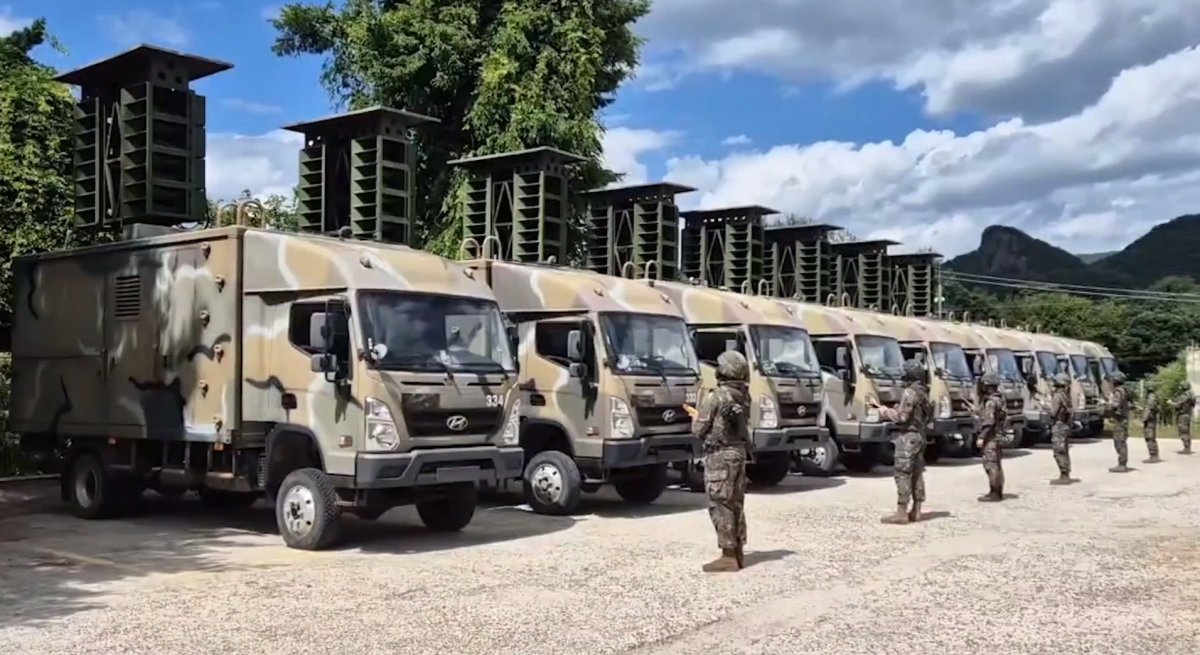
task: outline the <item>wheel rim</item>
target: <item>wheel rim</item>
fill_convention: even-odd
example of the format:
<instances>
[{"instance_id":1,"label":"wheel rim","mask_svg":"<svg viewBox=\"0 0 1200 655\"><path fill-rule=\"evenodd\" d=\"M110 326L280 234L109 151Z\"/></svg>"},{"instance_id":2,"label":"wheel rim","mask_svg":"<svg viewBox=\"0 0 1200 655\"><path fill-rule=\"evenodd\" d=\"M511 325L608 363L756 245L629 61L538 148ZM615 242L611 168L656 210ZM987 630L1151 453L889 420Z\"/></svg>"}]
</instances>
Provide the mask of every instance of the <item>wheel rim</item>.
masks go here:
<instances>
[{"instance_id":1,"label":"wheel rim","mask_svg":"<svg viewBox=\"0 0 1200 655\"><path fill-rule=\"evenodd\" d=\"M303 537L311 531L316 516L315 501L311 491L303 486L296 485L290 488L285 496L283 506L283 518L286 529L295 536Z\"/></svg>"},{"instance_id":2,"label":"wheel rim","mask_svg":"<svg viewBox=\"0 0 1200 655\"><path fill-rule=\"evenodd\" d=\"M561 472L554 466L544 462L535 468L531 476L531 487L536 498L542 503L557 503L563 495L563 482Z\"/></svg>"},{"instance_id":3,"label":"wheel rim","mask_svg":"<svg viewBox=\"0 0 1200 655\"><path fill-rule=\"evenodd\" d=\"M819 446L812 449L810 449L808 457L813 464L819 468L824 468L827 463L829 455L827 447Z\"/></svg>"},{"instance_id":4,"label":"wheel rim","mask_svg":"<svg viewBox=\"0 0 1200 655\"><path fill-rule=\"evenodd\" d=\"M89 468L78 471L75 477L75 497L77 502L81 507L88 508L93 505L99 484L99 480L95 470Z\"/></svg>"}]
</instances>

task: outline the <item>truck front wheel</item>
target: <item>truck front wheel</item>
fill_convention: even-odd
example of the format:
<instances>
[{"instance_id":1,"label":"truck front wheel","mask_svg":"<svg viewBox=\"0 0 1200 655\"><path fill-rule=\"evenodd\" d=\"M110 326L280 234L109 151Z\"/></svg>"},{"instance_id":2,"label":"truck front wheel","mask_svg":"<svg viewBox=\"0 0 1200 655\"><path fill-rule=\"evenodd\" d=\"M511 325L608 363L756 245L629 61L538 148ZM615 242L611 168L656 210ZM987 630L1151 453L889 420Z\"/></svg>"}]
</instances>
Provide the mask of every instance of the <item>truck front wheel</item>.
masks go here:
<instances>
[{"instance_id":1,"label":"truck front wheel","mask_svg":"<svg viewBox=\"0 0 1200 655\"><path fill-rule=\"evenodd\" d=\"M527 501L536 513L550 515L565 515L574 511L578 506L582 489L582 481L580 472L574 460L564 453L557 451L543 451L531 458L525 470L524 481L524 494Z\"/></svg>"},{"instance_id":2,"label":"truck front wheel","mask_svg":"<svg viewBox=\"0 0 1200 655\"><path fill-rule=\"evenodd\" d=\"M614 487L618 495L627 503L641 505L649 504L658 499L666 488L668 480L666 464L657 464L644 467L638 475L614 481Z\"/></svg>"},{"instance_id":3,"label":"truck front wheel","mask_svg":"<svg viewBox=\"0 0 1200 655\"><path fill-rule=\"evenodd\" d=\"M747 465L746 469L748 480L755 485L768 487L777 485L783 481L790 472L791 460L787 453L765 453L757 456L757 461Z\"/></svg>"},{"instance_id":4,"label":"truck front wheel","mask_svg":"<svg viewBox=\"0 0 1200 655\"><path fill-rule=\"evenodd\" d=\"M106 469L100 457L90 452L84 452L73 458L68 472L67 499L74 514L79 518L88 519L109 518L115 514L122 497L122 490L119 481Z\"/></svg>"},{"instance_id":5,"label":"truck front wheel","mask_svg":"<svg viewBox=\"0 0 1200 655\"><path fill-rule=\"evenodd\" d=\"M438 532L455 532L461 530L472 521L477 502L477 486L471 483L456 484L447 490L445 495L427 501L417 502L416 509L421 520L428 529Z\"/></svg>"},{"instance_id":6,"label":"truck front wheel","mask_svg":"<svg viewBox=\"0 0 1200 655\"><path fill-rule=\"evenodd\" d=\"M332 546L340 537L340 508L337 503L337 494L327 475L318 469L302 468L291 472L285 477L275 498L275 509L278 528L286 545L292 548L307 550L319 550Z\"/></svg>"}]
</instances>

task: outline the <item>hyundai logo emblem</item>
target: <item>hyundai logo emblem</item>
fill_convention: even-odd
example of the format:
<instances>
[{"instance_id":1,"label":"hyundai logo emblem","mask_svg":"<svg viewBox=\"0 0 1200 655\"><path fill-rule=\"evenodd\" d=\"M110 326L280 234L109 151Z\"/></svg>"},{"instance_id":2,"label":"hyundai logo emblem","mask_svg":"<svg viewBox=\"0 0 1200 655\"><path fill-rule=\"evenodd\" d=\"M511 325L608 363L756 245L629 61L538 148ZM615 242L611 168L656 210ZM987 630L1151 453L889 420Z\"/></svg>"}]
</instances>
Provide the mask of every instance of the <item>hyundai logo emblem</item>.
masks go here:
<instances>
[{"instance_id":1,"label":"hyundai logo emblem","mask_svg":"<svg viewBox=\"0 0 1200 655\"><path fill-rule=\"evenodd\" d=\"M797 415L801 417L805 416L807 411L806 406L801 404L797 408Z\"/></svg>"},{"instance_id":2,"label":"hyundai logo emblem","mask_svg":"<svg viewBox=\"0 0 1200 655\"><path fill-rule=\"evenodd\" d=\"M662 413L662 418L665 423L670 423L674 422L677 413L673 410L668 409Z\"/></svg>"},{"instance_id":3,"label":"hyundai logo emblem","mask_svg":"<svg viewBox=\"0 0 1200 655\"><path fill-rule=\"evenodd\" d=\"M451 431L460 432L467 428L468 424L468 419L462 415L456 415L449 417L446 421L446 425Z\"/></svg>"}]
</instances>

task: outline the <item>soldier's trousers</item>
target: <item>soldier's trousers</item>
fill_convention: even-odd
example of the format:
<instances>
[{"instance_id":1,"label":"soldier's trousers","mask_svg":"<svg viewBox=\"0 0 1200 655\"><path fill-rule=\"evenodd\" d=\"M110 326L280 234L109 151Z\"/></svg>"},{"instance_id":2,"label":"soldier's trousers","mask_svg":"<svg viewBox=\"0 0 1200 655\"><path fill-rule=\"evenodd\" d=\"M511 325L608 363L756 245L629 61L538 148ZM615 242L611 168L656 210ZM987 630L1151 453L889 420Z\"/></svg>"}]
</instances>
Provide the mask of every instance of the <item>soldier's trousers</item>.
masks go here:
<instances>
[{"instance_id":1,"label":"soldier's trousers","mask_svg":"<svg viewBox=\"0 0 1200 655\"><path fill-rule=\"evenodd\" d=\"M1051 431L1051 439L1054 458L1061 476L1069 476L1071 469L1069 453L1069 445L1070 425L1063 423L1055 423Z\"/></svg>"},{"instance_id":2,"label":"soldier's trousers","mask_svg":"<svg viewBox=\"0 0 1200 655\"><path fill-rule=\"evenodd\" d=\"M1144 432L1144 436L1149 456L1152 457L1158 457L1159 453L1157 438L1157 421L1150 421L1143 424Z\"/></svg>"},{"instance_id":3,"label":"soldier's trousers","mask_svg":"<svg viewBox=\"0 0 1200 655\"><path fill-rule=\"evenodd\" d=\"M1183 446L1184 450L1190 450L1191 446L1191 436L1190 432L1191 424L1191 416L1190 412L1181 412L1177 419L1177 430Z\"/></svg>"},{"instance_id":4,"label":"soldier's trousers","mask_svg":"<svg viewBox=\"0 0 1200 655\"><path fill-rule=\"evenodd\" d=\"M924 453L926 442L924 435L917 432L903 432L894 440L894 475L898 496L897 504L906 505L911 501L920 503L925 501L924 470L925 466Z\"/></svg>"},{"instance_id":5,"label":"soldier's trousers","mask_svg":"<svg viewBox=\"0 0 1200 655\"><path fill-rule=\"evenodd\" d=\"M1128 433L1128 419L1115 419L1113 425L1113 432L1112 436L1113 442L1118 458L1118 465L1123 467L1127 465L1128 461L1128 449L1127 445Z\"/></svg>"},{"instance_id":6,"label":"soldier's trousers","mask_svg":"<svg viewBox=\"0 0 1200 655\"><path fill-rule=\"evenodd\" d=\"M706 455L704 474L710 517L717 533L719 549L735 549L746 543L746 524L744 510L744 499L747 486L746 465L746 455L743 450L725 449Z\"/></svg>"},{"instance_id":7,"label":"soldier's trousers","mask_svg":"<svg viewBox=\"0 0 1200 655\"><path fill-rule=\"evenodd\" d=\"M1002 468L1002 448L997 437L984 440L982 451L982 462L984 470L988 478L990 491L999 492L1003 489L1004 481L1004 476Z\"/></svg>"}]
</instances>

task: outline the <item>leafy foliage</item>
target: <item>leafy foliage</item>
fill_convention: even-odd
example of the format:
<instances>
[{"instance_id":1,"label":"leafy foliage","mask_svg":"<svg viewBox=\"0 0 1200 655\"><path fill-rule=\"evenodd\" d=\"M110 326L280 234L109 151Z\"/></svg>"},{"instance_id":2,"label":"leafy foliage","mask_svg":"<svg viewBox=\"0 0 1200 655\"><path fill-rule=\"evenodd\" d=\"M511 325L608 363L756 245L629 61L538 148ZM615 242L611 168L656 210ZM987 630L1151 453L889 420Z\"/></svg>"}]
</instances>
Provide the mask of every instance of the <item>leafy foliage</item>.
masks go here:
<instances>
[{"instance_id":1,"label":"leafy foliage","mask_svg":"<svg viewBox=\"0 0 1200 655\"><path fill-rule=\"evenodd\" d=\"M602 129L596 113L612 102L615 91L637 64L641 42L630 26L648 11L649 0L412 0L404 1L347 0L342 7L288 4L273 23L279 33L273 50L280 55L318 54L326 58L321 82L338 103L352 110L378 104L417 112L440 119L440 124L418 130L417 203L414 237L432 251L453 257L462 239L461 207L464 179L446 163L456 158L544 146L556 147L587 158L571 181L574 188L590 188L611 182L617 177L600 166Z\"/></svg>"}]
</instances>

